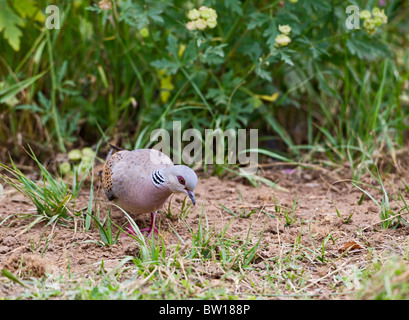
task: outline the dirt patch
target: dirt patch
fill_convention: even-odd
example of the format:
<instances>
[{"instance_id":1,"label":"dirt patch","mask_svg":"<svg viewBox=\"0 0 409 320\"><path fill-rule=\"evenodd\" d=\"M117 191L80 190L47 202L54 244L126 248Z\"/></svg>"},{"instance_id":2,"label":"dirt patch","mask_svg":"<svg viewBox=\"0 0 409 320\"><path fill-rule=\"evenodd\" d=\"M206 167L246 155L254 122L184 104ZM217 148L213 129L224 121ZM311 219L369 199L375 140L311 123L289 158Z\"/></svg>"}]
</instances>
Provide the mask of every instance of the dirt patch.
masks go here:
<instances>
[{"instance_id":1,"label":"dirt patch","mask_svg":"<svg viewBox=\"0 0 409 320\"><path fill-rule=\"evenodd\" d=\"M25 279L23 278L27 278L34 277L39 278L46 275L47 267L47 262L43 259L37 254L29 254L18 252L20 253L12 254L4 263L4 268L10 271L15 274L19 277Z\"/></svg>"},{"instance_id":2,"label":"dirt patch","mask_svg":"<svg viewBox=\"0 0 409 320\"><path fill-rule=\"evenodd\" d=\"M323 171L265 170L264 176L275 181L284 190L277 190L264 185L255 188L244 178L221 179L216 177L201 177L196 192L197 203L184 218L180 219L183 196L179 195L172 196L170 204L171 216L167 212L167 204L157 218L157 224L166 244L172 245L181 241L186 248L192 245L192 236L188 228L197 231L199 220L215 233L226 230L225 236L234 239L249 239L252 244L260 243L257 256L252 265L254 270L254 281L276 267L278 259L290 254L303 264L302 270L291 270L290 263L287 272L310 274L306 291L317 292L324 298L337 291L337 287L343 284L333 276L341 274L353 266L362 266L373 258L373 249L377 250L377 254L403 255L409 234L409 228L402 223L396 228L380 229L380 208L368 197L362 198L362 192L347 182L334 183L338 177ZM5 194L0 197L0 245L0 266L20 275L40 277L48 272L58 273L84 273L99 268L103 259L105 268L113 267L125 256L138 254L138 248L134 240L126 236L120 236L117 243L110 247L102 246L99 233L95 227L84 233L82 226L73 224L66 226L57 224L46 227L46 222L36 223L29 231L23 232L34 220L26 215L34 215L36 211L32 204L8 186L4 186ZM98 195L101 206L101 214L107 212L106 208L112 208L111 218L118 226L126 225L127 220L120 210L110 205L99 190ZM391 194L400 190L405 191L401 176L389 175L388 180ZM135 216L135 221L140 228L149 227L150 214ZM207 270L212 283L219 283L221 276L220 270ZM77 209L88 203L89 192L84 191L77 200ZM334 263L321 265L316 257L323 246L325 253L324 259L331 259ZM236 292L251 292L251 286L244 281ZM381 202L382 194L366 187L377 201ZM397 213L401 204L397 202L390 205ZM282 283L283 291L295 292ZM369 178L367 184L375 184Z\"/></svg>"}]
</instances>

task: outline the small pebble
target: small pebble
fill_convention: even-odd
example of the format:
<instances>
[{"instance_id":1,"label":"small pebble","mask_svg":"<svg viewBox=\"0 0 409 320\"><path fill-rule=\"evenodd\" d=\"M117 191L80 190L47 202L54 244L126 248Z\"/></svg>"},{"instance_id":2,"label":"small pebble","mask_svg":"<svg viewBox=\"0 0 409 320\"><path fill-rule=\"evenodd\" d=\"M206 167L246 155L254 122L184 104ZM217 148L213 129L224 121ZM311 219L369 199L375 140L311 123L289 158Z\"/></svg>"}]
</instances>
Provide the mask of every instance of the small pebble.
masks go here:
<instances>
[{"instance_id":1,"label":"small pebble","mask_svg":"<svg viewBox=\"0 0 409 320\"><path fill-rule=\"evenodd\" d=\"M0 246L0 254L4 254L10 251L10 248L7 246Z\"/></svg>"}]
</instances>

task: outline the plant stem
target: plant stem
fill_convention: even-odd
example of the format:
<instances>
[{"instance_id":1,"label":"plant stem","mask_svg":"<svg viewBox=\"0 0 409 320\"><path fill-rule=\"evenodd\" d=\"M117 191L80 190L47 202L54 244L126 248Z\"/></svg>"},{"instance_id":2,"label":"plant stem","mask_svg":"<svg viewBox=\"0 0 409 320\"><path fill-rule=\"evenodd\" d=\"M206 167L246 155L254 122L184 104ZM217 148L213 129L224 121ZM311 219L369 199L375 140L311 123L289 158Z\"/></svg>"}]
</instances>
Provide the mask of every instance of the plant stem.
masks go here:
<instances>
[{"instance_id":1,"label":"plant stem","mask_svg":"<svg viewBox=\"0 0 409 320\"><path fill-rule=\"evenodd\" d=\"M47 28L46 35L47 33L47 47L48 51L50 68L51 76L51 97L52 115L55 127L55 132L57 136L58 144L61 151L65 153L66 151L62 136L58 111L56 105L56 94L57 86L56 82L55 65L53 54L53 50L50 36L50 32Z\"/></svg>"}]
</instances>

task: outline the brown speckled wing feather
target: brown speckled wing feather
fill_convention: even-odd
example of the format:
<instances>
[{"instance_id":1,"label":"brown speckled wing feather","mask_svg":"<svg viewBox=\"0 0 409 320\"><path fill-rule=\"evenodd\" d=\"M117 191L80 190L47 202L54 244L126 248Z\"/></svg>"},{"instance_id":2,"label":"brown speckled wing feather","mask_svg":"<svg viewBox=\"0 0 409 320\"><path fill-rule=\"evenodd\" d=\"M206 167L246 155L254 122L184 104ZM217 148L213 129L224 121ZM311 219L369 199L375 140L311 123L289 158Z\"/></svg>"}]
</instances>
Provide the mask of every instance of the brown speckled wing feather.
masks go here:
<instances>
[{"instance_id":1,"label":"brown speckled wing feather","mask_svg":"<svg viewBox=\"0 0 409 320\"><path fill-rule=\"evenodd\" d=\"M115 200L115 196L112 189L113 186L112 175L114 165L124 158L123 151L120 151L110 156L107 160L104 166L102 177L103 185L105 193L109 201Z\"/></svg>"}]
</instances>

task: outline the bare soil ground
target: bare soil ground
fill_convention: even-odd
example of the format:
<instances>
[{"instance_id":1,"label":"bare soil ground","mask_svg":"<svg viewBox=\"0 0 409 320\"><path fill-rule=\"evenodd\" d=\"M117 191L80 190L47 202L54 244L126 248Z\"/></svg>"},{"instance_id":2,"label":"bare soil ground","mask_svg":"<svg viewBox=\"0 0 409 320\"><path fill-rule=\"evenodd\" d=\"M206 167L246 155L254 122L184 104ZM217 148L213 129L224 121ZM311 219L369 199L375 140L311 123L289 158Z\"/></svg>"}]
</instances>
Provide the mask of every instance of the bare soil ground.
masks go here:
<instances>
[{"instance_id":1,"label":"bare soil ground","mask_svg":"<svg viewBox=\"0 0 409 320\"><path fill-rule=\"evenodd\" d=\"M363 268L373 260L375 250L378 256L388 257L396 255L404 257L409 233L409 228L402 223L396 228L380 229L380 208L368 196L359 204L362 192L348 181L341 182L336 174L321 170L279 170L271 168L265 170L264 176L276 182L283 190L273 189L264 185L255 188L242 178L221 179L216 177L201 177L196 192L197 204L185 219L191 229L196 231L200 217L207 219L209 227L216 231L221 230L229 223L226 234L231 237L245 239L249 236L254 245L261 237L256 259L252 263L254 271L248 273L248 280L236 285L236 291L257 295L250 282L257 283L260 274L267 273L280 267L276 262L286 256L292 256L303 269L293 271L307 282L292 289L291 281L295 285L296 280L289 279L290 284L277 283L281 287L281 292L315 294L324 299L331 297L337 299L353 298L341 279L353 268ZM115 264L124 256L138 254L136 242L128 236L120 237L118 243L108 248L95 243L101 239L95 227L85 233L79 225L75 230L57 224L46 228L44 223L35 224L28 232L22 232L34 219L23 219L18 214L34 214L36 210L32 204L8 186L4 186L4 194L0 198L0 222L7 218L0 226L0 267L21 275L21 269L35 277L40 277L48 272L63 274L69 272L83 274L98 268L102 258L108 268L110 263ZM172 217L166 217L165 210L157 216L157 224L166 244L176 244L182 238L187 248L192 242L192 236L185 224L178 216L184 196L178 195L171 199ZM401 176L389 175L387 179L390 192L405 191ZM127 221L120 209L112 207L112 220L120 226ZM146 228L150 222L150 214L134 217L139 228ZM9 287L2 286L0 280L0 297L12 297L15 293ZM325 258L332 263L321 263L316 259L325 240ZM84 191L79 198L76 207L86 206L89 193ZM382 193L364 187L377 201L381 201ZM220 270L208 270L208 278L220 279ZM399 212L400 203L391 203L391 208ZM220 204L236 213L236 217L222 208ZM101 201L106 201L101 190L97 193ZM256 211L248 217L244 216L252 210ZM369 177L366 183L375 184ZM243 201L239 198L239 189L243 197ZM265 293L272 292L266 287ZM25 263L21 264L23 255ZM180 238L175 233L172 228L177 232ZM291 208L295 209L292 215Z\"/></svg>"}]
</instances>

